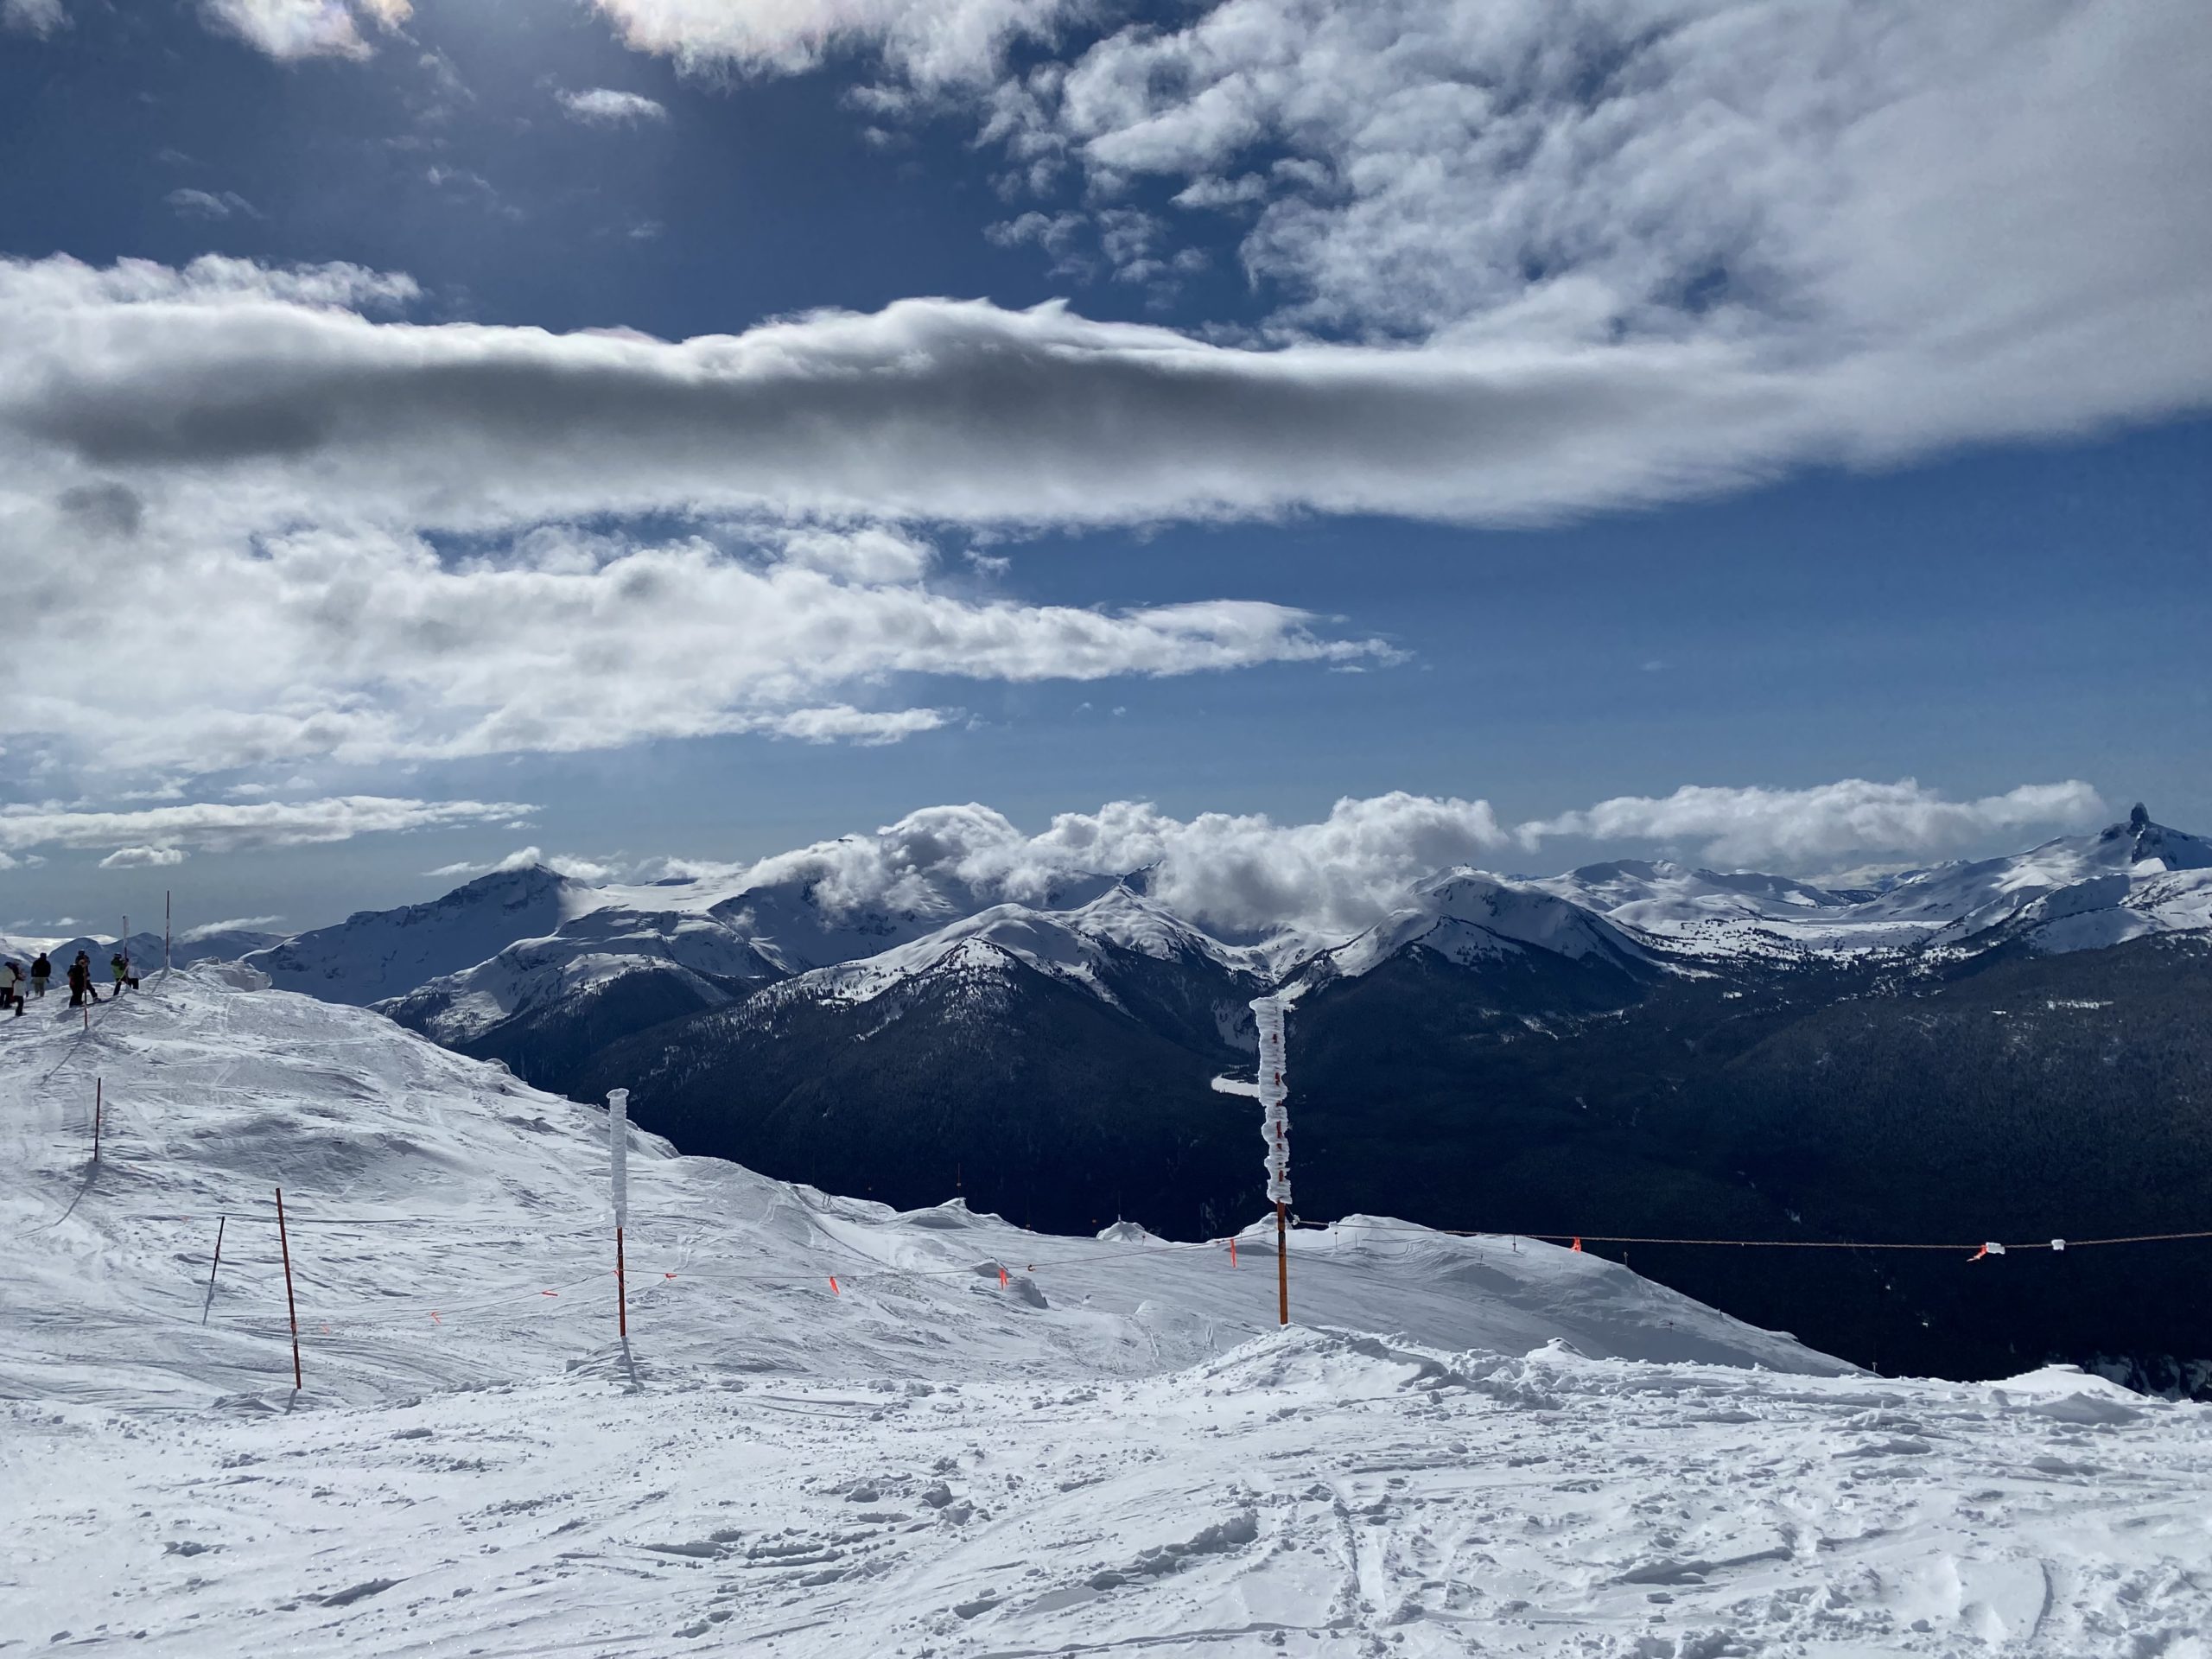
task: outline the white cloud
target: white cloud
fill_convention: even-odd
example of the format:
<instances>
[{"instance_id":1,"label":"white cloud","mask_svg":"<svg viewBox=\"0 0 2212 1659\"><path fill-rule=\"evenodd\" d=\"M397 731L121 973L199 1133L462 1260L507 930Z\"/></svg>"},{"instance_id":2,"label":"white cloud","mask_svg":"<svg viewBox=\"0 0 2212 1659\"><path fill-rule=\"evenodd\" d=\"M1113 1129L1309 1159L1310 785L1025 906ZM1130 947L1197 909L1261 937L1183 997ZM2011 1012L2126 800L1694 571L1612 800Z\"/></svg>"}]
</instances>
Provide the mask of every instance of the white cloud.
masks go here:
<instances>
[{"instance_id":1,"label":"white cloud","mask_svg":"<svg viewBox=\"0 0 2212 1659\"><path fill-rule=\"evenodd\" d=\"M1416 333L1467 323L1592 345L1627 334L1766 334L1873 356L1910 341L1993 356L2061 313L2171 308L2185 296L2208 215L2187 184L2207 159L2196 70L2212 39L2206 9L2186 0L2089 8L2063 0L1961 0L1936 8L1894 0L1223 0L1179 29L1126 29L994 99L991 129L1026 163L1042 151L1069 159L1104 190L1147 175L1179 188L1183 201L1258 210L1243 248L1249 269L1288 290L1308 321Z\"/></svg>"},{"instance_id":2,"label":"white cloud","mask_svg":"<svg viewBox=\"0 0 2212 1659\"><path fill-rule=\"evenodd\" d=\"M14 847L113 848L107 868L179 862L188 849L218 853L345 841L360 834L404 831L513 820L536 809L515 804L350 796L292 803L198 803L125 811L100 811L17 804L0 806L0 840Z\"/></svg>"},{"instance_id":3,"label":"white cloud","mask_svg":"<svg viewBox=\"0 0 2212 1659\"><path fill-rule=\"evenodd\" d=\"M816 528L796 530L782 538L780 553L788 561L849 581L869 584L903 583L922 580L935 564L935 550L926 543L892 528L871 527L847 533Z\"/></svg>"},{"instance_id":4,"label":"white cloud","mask_svg":"<svg viewBox=\"0 0 2212 1659\"><path fill-rule=\"evenodd\" d=\"M1404 793L1338 800L1321 821L1286 824L1262 814L1202 813L1179 820L1150 803L1116 801L1092 811L1059 814L1042 833L1028 834L996 810L977 804L925 808L868 835L850 836L770 856L741 871L717 870L735 887L804 880L832 913L863 906L952 914L968 902L1039 901L1065 893L1080 879L1145 871L1150 891L1173 909L1231 935L1266 931L1282 922L1318 935L1344 937L1380 920L1419 879L1559 834L1633 842L1709 837L1713 857L1778 860L1789 866L1844 849L1920 852L1948 850L2033 825L2072 826L2094 822L2106 810L2094 791L2081 783L2026 786L1978 802L1952 803L1911 783L1884 786L1847 780L1809 790L1686 789L1662 800L1618 798L1580 812L1508 830L1486 801Z\"/></svg>"},{"instance_id":5,"label":"white cloud","mask_svg":"<svg viewBox=\"0 0 2212 1659\"><path fill-rule=\"evenodd\" d=\"M22 569L15 608L55 651L130 652L135 682L39 683L18 660L0 661L0 690L15 684L17 726L107 765L201 772L334 757L343 765L614 745L747 731L809 741L890 741L944 723L948 710L880 703L893 675L1020 682L1187 673L1288 661L1389 660L1379 641L1342 639L1304 612L1255 601L1215 601L1117 613L950 595L929 585L936 550L896 524L804 518L808 508L910 492L918 503L953 494L996 517L1004 506L938 446L961 423L926 390L903 408L884 376L931 377L897 320L834 318L682 347L636 337L375 322L369 315L410 302L412 283L349 267L263 272L240 262L205 259L180 272L135 263L99 272L67 260L0 264L0 540L57 550ZM973 453L1040 507L1086 505L1115 488L1118 462L1068 435L1075 474ZM658 545L545 522L652 511L688 515L709 528ZM134 580L87 589L59 553L128 547ZM988 406L994 347L976 352L953 402ZM1023 315L953 305L991 332ZM427 540L423 525L476 532L462 549ZM1162 449L1154 465L1162 479L1182 462ZM1090 327L1039 313L1046 331Z\"/></svg>"},{"instance_id":6,"label":"white cloud","mask_svg":"<svg viewBox=\"0 0 2212 1659\"><path fill-rule=\"evenodd\" d=\"M181 274L134 264L99 272L64 259L0 264L0 425L33 457L138 483L200 484L458 528L608 512L717 509L1001 522L1118 522L1318 509L1517 522L1738 485L1801 460L1875 461L1969 440L2054 435L2179 410L2212 399L2212 328L2200 328L2212 262L2212 209L2138 200L2135 218L2101 209L2097 245L2138 245L2143 263L2097 281L2072 251L2050 262L2082 280L2021 310L2019 327L1950 314L1902 333L1861 318L1837 334L1738 314L1596 340L1525 311L1441 332L1420 346L1294 343L1267 350L1211 344L1161 327L1089 321L1055 304L1012 312L980 301L905 300L870 316L825 312L676 343L627 334L374 321L344 303L390 304L414 284L347 268L258 273L235 262L199 262ZM1947 270L1943 293L1989 295L1989 286ZM2205 242L2204 265L2164 257Z\"/></svg>"},{"instance_id":7,"label":"white cloud","mask_svg":"<svg viewBox=\"0 0 2212 1659\"><path fill-rule=\"evenodd\" d=\"M473 878L485 874L544 868L587 883L598 884L614 879L619 868L612 864L568 855L549 855L534 844L518 849L494 861L463 861L446 864L423 873L435 878Z\"/></svg>"},{"instance_id":8,"label":"white cloud","mask_svg":"<svg viewBox=\"0 0 2212 1659\"><path fill-rule=\"evenodd\" d=\"M365 24L387 34L397 30L412 14L410 0L201 0L202 12L211 22L282 62L323 56L366 58L373 48L363 30Z\"/></svg>"},{"instance_id":9,"label":"white cloud","mask_svg":"<svg viewBox=\"0 0 2212 1659\"><path fill-rule=\"evenodd\" d=\"M695 68L726 64L749 72L798 73L815 67L840 48L877 48L905 73L923 86L976 79L995 70L1008 41L1020 37L1046 38L1059 19L1079 10L1078 0L593 0L632 48L670 56Z\"/></svg>"},{"instance_id":10,"label":"white cloud","mask_svg":"<svg viewBox=\"0 0 2212 1659\"><path fill-rule=\"evenodd\" d=\"M63 658L115 652L137 664L129 680L48 680L16 658L0 662L16 727L113 766L207 772L331 759L342 765L611 747L647 740L750 732L805 741L890 742L944 724L939 708L859 708L836 693L907 674L1022 683L1183 674L1281 662L1389 658L1377 642L1327 639L1306 613L1258 601L1198 602L1118 613L949 596L915 582L849 581L779 552L830 560L833 539L809 536L758 554L697 536L660 546L543 530L477 558L442 558L420 537L362 530L314 530L170 541L147 529L134 539L132 582L86 588L67 559L25 569L13 601L22 624ZM904 576L919 562L909 542L862 531L848 549L856 569ZM12 521L0 505L0 537L54 549L73 544L69 523L35 511Z\"/></svg>"},{"instance_id":11,"label":"white cloud","mask_svg":"<svg viewBox=\"0 0 2212 1659\"><path fill-rule=\"evenodd\" d=\"M2020 786L2004 794L1954 802L1909 779L1889 784L1850 779L1802 790L1686 785L1668 797L1617 797L1586 810L1519 825L1516 834L1526 848L1553 836L1703 843L1705 858L1726 862L1773 865L1796 870L1852 854L1948 852L1996 834L2037 825L2082 828L2108 817L2106 804L2094 789L2081 780Z\"/></svg>"},{"instance_id":12,"label":"white cloud","mask_svg":"<svg viewBox=\"0 0 2212 1659\"><path fill-rule=\"evenodd\" d=\"M763 859L744 878L747 884L804 880L813 884L817 900L834 910L868 904L930 911L948 884L960 884L987 898L1020 901L1041 899L1079 877L1150 869L1151 890L1170 906L1229 931L1268 928L1284 919L1319 930L1357 930L1382 913L1413 879L1509 842L1487 803L1393 794L1364 800L1343 799L1319 823L1279 824L1265 815L1207 813L1179 821L1149 803L1115 802L1093 813L1062 813L1040 835L1026 835L1001 814L979 804L925 808L868 836L849 836Z\"/></svg>"},{"instance_id":13,"label":"white cloud","mask_svg":"<svg viewBox=\"0 0 2212 1659\"><path fill-rule=\"evenodd\" d=\"M227 918L200 925L183 931L176 935L177 943L192 944L226 933L268 931L273 929L285 918L280 915L262 915Z\"/></svg>"},{"instance_id":14,"label":"white cloud","mask_svg":"<svg viewBox=\"0 0 2212 1659\"><path fill-rule=\"evenodd\" d=\"M1135 187L1234 215L1245 268L1281 306L1262 338L1291 348L1264 361L1147 354L1130 335L1057 343L1069 397L1153 365L1184 376L1179 403L1220 423L1194 444L1188 490L1153 511L1259 511L1284 503L1495 518L1649 500L1754 480L1802 461L1877 465L1965 442L2072 435L2205 406L2212 389L2212 197L2194 185L2212 165L2199 67L2212 54L2212 9L2188 0L2089 7L2069 0L1222 0L1186 9L1181 27L1112 26L1117 11L972 0L804 1L741 10L691 0L603 0L637 45L775 70L810 67L828 40L874 43L908 85L874 92L871 117L963 104L1008 163L1007 185L1054 199L993 229L1001 243L1037 242L1067 275L1092 232L1122 276L1154 283L1210 240L1131 200ZM1091 21L1088 43L983 88L944 73L913 41L959 39L970 77L1022 30L1044 41ZM1294 388L1338 371L1356 382L1342 459L1307 470L1319 441ZM1240 452L1281 394L1280 471ZM1390 359L1305 354L1313 334L1408 348ZM1396 470L1387 453L1426 404L1434 418L1417 464ZM1094 512L1141 515L1121 490ZM1083 214L1058 199L1079 185Z\"/></svg>"},{"instance_id":15,"label":"white cloud","mask_svg":"<svg viewBox=\"0 0 2212 1659\"><path fill-rule=\"evenodd\" d=\"M46 37L67 26L68 18L61 0L0 0L0 27Z\"/></svg>"},{"instance_id":16,"label":"white cloud","mask_svg":"<svg viewBox=\"0 0 2212 1659\"><path fill-rule=\"evenodd\" d=\"M99 861L99 868L112 869L170 867L183 862L188 855L178 848L136 846L119 849Z\"/></svg>"},{"instance_id":17,"label":"white cloud","mask_svg":"<svg viewBox=\"0 0 2212 1659\"><path fill-rule=\"evenodd\" d=\"M164 198L165 203L181 216L220 220L241 214L250 218L259 218L260 214L245 199L233 192L212 193L191 188L181 188L168 193Z\"/></svg>"},{"instance_id":18,"label":"white cloud","mask_svg":"<svg viewBox=\"0 0 2212 1659\"><path fill-rule=\"evenodd\" d=\"M580 91L563 90L556 92L556 99L571 118L587 124L604 126L635 125L649 122L665 122L669 117L665 106L648 96L601 86Z\"/></svg>"}]
</instances>

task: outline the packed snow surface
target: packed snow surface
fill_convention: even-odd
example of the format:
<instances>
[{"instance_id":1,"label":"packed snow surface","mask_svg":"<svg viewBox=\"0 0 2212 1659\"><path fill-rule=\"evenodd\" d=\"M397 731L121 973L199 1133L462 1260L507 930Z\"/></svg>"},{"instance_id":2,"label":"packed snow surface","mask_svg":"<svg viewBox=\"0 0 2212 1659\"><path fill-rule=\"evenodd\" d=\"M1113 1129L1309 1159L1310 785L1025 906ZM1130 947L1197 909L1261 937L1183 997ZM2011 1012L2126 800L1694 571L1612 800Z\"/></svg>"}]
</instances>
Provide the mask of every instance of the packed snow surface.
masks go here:
<instances>
[{"instance_id":1,"label":"packed snow surface","mask_svg":"<svg viewBox=\"0 0 2212 1659\"><path fill-rule=\"evenodd\" d=\"M56 1008L0 1030L0 1649L178 1654L1361 1655L2122 1654L2204 1659L2212 1618L2212 1414L2053 1367L1995 1387L1875 1378L1704 1308L1599 1259L1518 1240L1454 1240L1378 1217L1293 1236L1294 1328L1275 1330L1271 1229L1214 1244L1173 1244L1124 1224L1094 1240L1036 1236L955 1204L902 1215L632 1141L628 1344L615 1340L605 1113L543 1095L356 1009L260 990L241 972L200 967L97 1009L89 1033ZM270 1188L284 1185L308 1385L295 1395ZM93 1079L103 1092L102 1155L88 1163Z\"/></svg>"}]
</instances>

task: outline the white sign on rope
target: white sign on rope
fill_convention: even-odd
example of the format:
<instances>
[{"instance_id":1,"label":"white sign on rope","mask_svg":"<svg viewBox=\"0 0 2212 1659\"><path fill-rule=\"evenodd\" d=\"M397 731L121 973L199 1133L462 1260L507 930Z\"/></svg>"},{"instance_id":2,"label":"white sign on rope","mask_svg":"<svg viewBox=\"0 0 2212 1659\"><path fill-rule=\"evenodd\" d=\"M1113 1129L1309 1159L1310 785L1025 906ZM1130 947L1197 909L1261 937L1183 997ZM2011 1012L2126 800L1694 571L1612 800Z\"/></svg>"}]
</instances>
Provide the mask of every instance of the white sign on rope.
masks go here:
<instances>
[{"instance_id":1,"label":"white sign on rope","mask_svg":"<svg viewBox=\"0 0 2212 1659\"><path fill-rule=\"evenodd\" d=\"M619 1088L610 1091L607 1097L610 1126L611 1195L617 1229L626 1225L626 1163L628 1090Z\"/></svg>"}]
</instances>

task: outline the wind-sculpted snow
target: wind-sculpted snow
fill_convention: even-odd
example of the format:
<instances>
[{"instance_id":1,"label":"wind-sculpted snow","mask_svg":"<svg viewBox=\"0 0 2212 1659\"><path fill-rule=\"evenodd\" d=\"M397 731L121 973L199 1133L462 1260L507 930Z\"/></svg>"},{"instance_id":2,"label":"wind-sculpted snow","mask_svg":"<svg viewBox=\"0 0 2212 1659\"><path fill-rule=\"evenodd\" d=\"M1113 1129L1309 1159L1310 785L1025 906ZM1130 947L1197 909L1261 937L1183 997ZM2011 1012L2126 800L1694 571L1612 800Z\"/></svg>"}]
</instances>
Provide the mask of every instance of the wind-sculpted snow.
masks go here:
<instances>
[{"instance_id":1,"label":"wind-sculpted snow","mask_svg":"<svg viewBox=\"0 0 2212 1659\"><path fill-rule=\"evenodd\" d=\"M543 1095L357 1010L262 989L248 970L204 966L99 1008L90 1033L46 1011L0 1031L0 1459L11 1523L0 1581L0 1640L179 1656L763 1652L804 1656L1079 1653L1701 1656L1814 1653L2199 1654L2212 1603L2202 1569L2212 1410L2150 1400L2059 1367L1993 1387L1878 1379L1713 1312L1596 1257L1509 1238L1451 1238L1379 1217L1293 1235L1295 1328L1274 1331L1271 1230L1255 1226L1230 1252L1114 1225L1095 1239L1034 1236L956 1203L902 1214L631 1141L630 1343L613 1340L605 1113ZM295 1397L267 1186L283 1183L308 1382ZM86 1161L92 1078L105 1093L101 1161ZM220 1272L207 1278L217 1211L229 1211Z\"/></svg>"},{"instance_id":2,"label":"wind-sculpted snow","mask_svg":"<svg viewBox=\"0 0 2212 1659\"><path fill-rule=\"evenodd\" d=\"M2020 1390L1594 1360L1554 1346L1522 1357L1300 1330L1260 1338L1173 1375L1046 1382L970 1369L932 1382L863 1373L820 1381L599 1358L564 1376L356 1408L137 1417L77 1402L10 1402L4 1411L11 1514L19 1523L0 1621L34 1639L217 1659L247 1651L370 1656L766 1653L805 1656L1141 1653L1173 1656L1594 1656L1611 1659L1815 1655L2197 1656L2212 1609L2203 1575L2202 1490L2212 1475L2212 1418L2204 1408L2115 1401L2091 1378L2034 1379Z\"/></svg>"}]
</instances>

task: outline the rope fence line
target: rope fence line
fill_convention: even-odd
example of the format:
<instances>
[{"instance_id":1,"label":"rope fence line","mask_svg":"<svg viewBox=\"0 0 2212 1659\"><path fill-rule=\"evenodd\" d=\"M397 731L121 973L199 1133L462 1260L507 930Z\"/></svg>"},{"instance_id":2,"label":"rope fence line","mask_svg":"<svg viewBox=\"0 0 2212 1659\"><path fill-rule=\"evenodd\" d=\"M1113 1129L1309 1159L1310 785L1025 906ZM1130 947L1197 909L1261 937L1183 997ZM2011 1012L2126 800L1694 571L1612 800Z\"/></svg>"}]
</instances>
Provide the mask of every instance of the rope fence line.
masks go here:
<instances>
[{"instance_id":1,"label":"rope fence line","mask_svg":"<svg viewBox=\"0 0 2212 1659\"><path fill-rule=\"evenodd\" d=\"M1361 1224L1351 1230L1351 1236L1382 1235L1424 1238L1446 1237L1473 1240L1524 1240L1573 1246L1601 1243L1755 1249L1883 1250L1957 1254L2058 1251L2114 1245L2212 1239L2212 1229L2085 1238L2052 1238L2018 1243L1988 1241L1940 1242L1750 1238L1555 1233ZM355 1227L420 1226L467 1233L478 1237L508 1236L543 1239L595 1236L601 1229L584 1224L554 1233L527 1223L492 1225L468 1223L450 1216L314 1217L294 1215L289 1217L291 1227ZM149 1212L114 1217L121 1223L190 1223L211 1220L276 1224L276 1216L246 1211L218 1209L191 1212ZM1170 1249L1218 1248L1236 1243L1264 1249L1268 1241L1237 1234L1192 1242L1158 1238L1156 1243ZM969 1270L896 1268L833 1239L832 1243L872 1269L923 1275ZM1344 1224L1294 1218L1292 1230L1306 1233L1333 1231ZM696 1224L721 1218L665 1215L646 1220ZM1084 1258L1063 1258L1058 1266Z\"/></svg>"},{"instance_id":2,"label":"rope fence line","mask_svg":"<svg viewBox=\"0 0 2212 1659\"><path fill-rule=\"evenodd\" d=\"M1537 1242L1569 1244L1574 1249L1591 1243L1773 1249L1912 1251L1969 1255L1969 1258L2040 1250L2056 1253L2101 1246L2212 1239L2212 1229L2090 1238L2052 1238L2015 1243L1990 1241L1952 1243L1909 1243L1881 1241L1752 1239L1480 1231L1409 1226L1395 1228L1363 1226L1356 1231L1409 1236L1446 1236L1472 1239L1524 1238ZM1337 1224L1300 1222L1296 1224L1300 1231L1329 1230Z\"/></svg>"}]
</instances>

